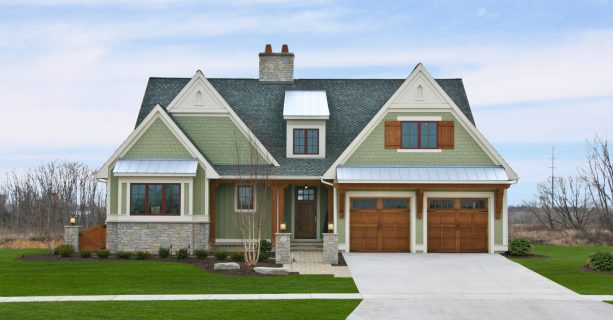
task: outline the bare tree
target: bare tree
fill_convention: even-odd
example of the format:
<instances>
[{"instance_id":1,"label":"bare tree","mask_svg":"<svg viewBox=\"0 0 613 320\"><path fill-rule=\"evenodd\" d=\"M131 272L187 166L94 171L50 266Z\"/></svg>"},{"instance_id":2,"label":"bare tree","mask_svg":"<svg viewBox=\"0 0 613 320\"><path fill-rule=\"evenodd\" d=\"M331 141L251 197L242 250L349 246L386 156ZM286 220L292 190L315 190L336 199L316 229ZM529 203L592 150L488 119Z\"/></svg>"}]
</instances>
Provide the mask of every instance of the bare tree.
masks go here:
<instances>
[{"instance_id":1,"label":"bare tree","mask_svg":"<svg viewBox=\"0 0 613 320\"><path fill-rule=\"evenodd\" d=\"M591 196L589 185L586 180L580 177L569 177L565 178L555 178L553 185L546 181L537 186L537 193L536 200L525 203L528 211L533 214L540 223L549 230L559 229L557 228L583 230L590 220L595 211L596 211Z\"/></svg>"},{"instance_id":2,"label":"bare tree","mask_svg":"<svg viewBox=\"0 0 613 320\"><path fill-rule=\"evenodd\" d=\"M587 166L580 169L582 176L590 183L590 187L591 196L598 209L599 220L602 226L608 230L613 232L613 164L611 158L611 154L608 148L608 140L596 136L589 146Z\"/></svg>"}]
</instances>

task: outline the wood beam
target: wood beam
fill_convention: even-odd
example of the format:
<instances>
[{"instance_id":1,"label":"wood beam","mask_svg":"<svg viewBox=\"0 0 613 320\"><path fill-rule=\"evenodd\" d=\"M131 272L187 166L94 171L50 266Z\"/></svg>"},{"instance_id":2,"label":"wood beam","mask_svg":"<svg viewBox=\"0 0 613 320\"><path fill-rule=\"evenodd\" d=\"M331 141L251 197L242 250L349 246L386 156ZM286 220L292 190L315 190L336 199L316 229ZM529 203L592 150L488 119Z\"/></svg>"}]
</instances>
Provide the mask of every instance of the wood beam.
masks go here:
<instances>
[{"instance_id":1,"label":"wood beam","mask_svg":"<svg viewBox=\"0 0 613 320\"><path fill-rule=\"evenodd\" d=\"M209 180L209 185L210 189L209 196L209 222L210 220L209 229L209 233L210 237L209 241L211 244L215 243L215 226L216 210L217 192L217 188L220 182L216 180L214 181Z\"/></svg>"},{"instance_id":2,"label":"wood beam","mask_svg":"<svg viewBox=\"0 0 613 320\"><path fill-rule=\"evenodd\" d=\"M333 189L332 187L328 187L327 194L328 199L327 202L327 223L332 223L333 221ZM326 229L327 231L327 227L326 225Z\"/></svg>"},{"instance_id":3,"label":"wood beam","mask_svg":"<svg viewBox=\"0 0 613 320\"><path fill-rule=\"evenodd\" d=\"M416 197L417 211L416 213L417 219L422 219L423 213L423 202L424 188L420 188L417 190Z\"/></svg>"},{"instance_id":4,"label":"wood beam","mask_svg":"<svg viewBox=\"0 0 613 320\"><path fill-rule=\"evenodd\" d=\"M287 186L287 184L279 184L279 223L285 222L285 189Z\"/></svg>"},{"instance_id":5,"label":"wood beam","mask_svg":"<svg viewBox=\"0 0 613 320\"><path fill-rule=\"evenodd\" d=\"M498 221L502 216L503 206L504 188L497 188L495 192L495 217Z\"/></svg>"},{"instance_id":6,"label":"wood beam","mask_svg":"<svg viewBox=\"0 0 613 320\"><path fill-rule=\"evenodd\" d=\"M338 198L339 206L339 217L340 219L344 219L345 207L345 189L341 188L340 190L339 188L339 200Z\"/></svg>"}]
</instances>

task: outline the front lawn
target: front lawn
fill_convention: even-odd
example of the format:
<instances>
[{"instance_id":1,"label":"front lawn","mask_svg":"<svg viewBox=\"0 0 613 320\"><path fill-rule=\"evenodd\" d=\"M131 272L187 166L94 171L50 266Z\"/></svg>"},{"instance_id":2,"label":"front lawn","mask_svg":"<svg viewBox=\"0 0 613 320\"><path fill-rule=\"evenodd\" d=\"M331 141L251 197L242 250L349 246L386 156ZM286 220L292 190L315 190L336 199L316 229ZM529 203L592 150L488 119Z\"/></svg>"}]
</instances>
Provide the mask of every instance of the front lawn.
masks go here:
<instances>
[{"instance_id":1,"label":"front lawn","mask_svg":"<svg viewBox=\"0 0 613 320\"><path fill-rule=\"evenodd\" d=\"M44 253L44 250L36 249L18 250L0 249L0 296L84 295L151 294L200 294L279 293L358 293L352 278L336 278L326 275L259 276L239 276L208 273L193 265L175 262L149 261L136 261L98 260L49 262L37 261L24 261L18 258L23 254Z\"/></svg>"},{"instance_id":2,"label":"front lawn","mask_svg":"<svg viewBox=\"0 0 613 320\"><path fill-rule=\"evenodd\" d=\"M345 319L359 304L360 300L248 300L244 301L159 301L115 302L51 302L29 303L0 303L0 312L4 319L27 319L31 320L64 319L129 319L133 320L170 319L246 319L254 320L261 319L279 320L294 319Z\"/></svg>"},{"instance_id":3,"label":"front lawn","mask_svg":"<svg viewBox=\"0 0 613 320\"><path fill-rule=\"evenodd\" d=\"M547 258L512 258L513 260L534 271L580 294L603 295L613 295L613 275L582 271L581 266L587 264L587 258L591 253L599 251L606 252L613 252L613 246L584 246L580 247L576 246L535 246L533 252L534 254L547 256Z\"/></svg>"}]
</instances>

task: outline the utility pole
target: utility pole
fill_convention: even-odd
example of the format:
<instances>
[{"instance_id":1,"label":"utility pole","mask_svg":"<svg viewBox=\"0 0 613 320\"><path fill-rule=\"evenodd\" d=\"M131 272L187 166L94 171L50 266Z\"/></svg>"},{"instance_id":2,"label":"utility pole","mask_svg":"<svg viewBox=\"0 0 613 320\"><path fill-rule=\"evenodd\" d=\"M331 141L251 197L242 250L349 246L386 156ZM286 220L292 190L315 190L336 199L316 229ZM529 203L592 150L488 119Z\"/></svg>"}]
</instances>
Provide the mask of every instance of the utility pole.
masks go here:
<instances>
[{"instance_id":1,"label":"utility pole","mask_svg":"<svg viewBox=\"0 0 613 320\"><path fill-rule=\"evenodd\" d=\"M550 165L551 171L551 205L553 209L554 203L554 183L555 177L554 173L555 167L555 146L552 146L551 163L551 167Z\"/></svg>"}]
</instances>

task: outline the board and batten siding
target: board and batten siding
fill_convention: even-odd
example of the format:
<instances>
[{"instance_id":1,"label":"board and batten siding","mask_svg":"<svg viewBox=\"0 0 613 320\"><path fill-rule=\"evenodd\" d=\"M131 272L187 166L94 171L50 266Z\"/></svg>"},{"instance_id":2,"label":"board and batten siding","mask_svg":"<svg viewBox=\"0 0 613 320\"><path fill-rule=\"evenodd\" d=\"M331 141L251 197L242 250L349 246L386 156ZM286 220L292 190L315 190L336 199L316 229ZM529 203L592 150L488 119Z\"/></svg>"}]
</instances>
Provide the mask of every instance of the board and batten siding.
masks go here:
<instances>
[{"instance_id":1,"label":"board and batten siding","mask_svg":"<svg viewBox=\"0 0 613 320\"><path fill-rule=\"evenodd\" d=\"M229 117L221 116L210 117L204 116L177 116L173 118L181 129L212 164L221 165L235 165L239 164L248 165L252 164L250 159L251 153L257 150L252 148L250 142L241 132ZM262 164L266 163L258 152L258 163ZM238 153L241 157L236 157Z\"/></svg>"},{"instance_id":2,"label":"board and batten siding","mask_svg":"<svg viewBox=\"0 0 613 320\"><path fill-rule=\"evenodd\" d=\"M345 163L348 165L492 165L495 163L491 159L463 127L455 119L451 112L390 112L385 117L355 151ZM453 149L443 149L439 152L399 152L394 149L385 149L385 120L396 120L400 116L440 116L443 121L455 121L454 132L455 143Z\"/></svg>"},{"instance_id":3,"label":"board and batten siding","mask_svg":"<svg viewBox=\"0 0 613 320\"><path fill-rule=\"evenodd\" d=\"M240 239L240 234L237 215L235 211L235 184L223 183L218 186L217 193L217 200L215 216L215 231L216 239L222 240L225 239ZM262 239L271 239L271 211L272 203L270 191L265 192L261 187L256 192L256 208L260 210L264 213L264 218L262 224ZM252 214L250 213L241 213L244 214Z\"/></svg>"}]
</instances>

